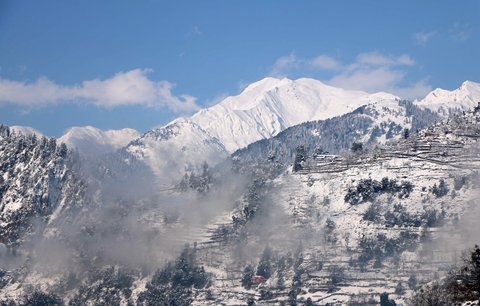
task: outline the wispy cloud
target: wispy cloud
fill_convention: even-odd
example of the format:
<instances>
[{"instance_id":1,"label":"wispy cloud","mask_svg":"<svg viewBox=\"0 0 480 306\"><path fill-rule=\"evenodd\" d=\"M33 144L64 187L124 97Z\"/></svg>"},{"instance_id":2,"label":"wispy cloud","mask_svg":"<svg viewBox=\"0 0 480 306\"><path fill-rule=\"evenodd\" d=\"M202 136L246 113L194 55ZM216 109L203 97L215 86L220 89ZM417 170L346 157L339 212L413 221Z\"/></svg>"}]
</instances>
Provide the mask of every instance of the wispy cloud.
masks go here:
<instances>
[{"instance_id":1,"label":"wispy cloud","mask_svg":"<svg viewBox=\"0 0 480 306\"><path fill-rule=\"evenodd\" d=\"M293 53L279 58L276 61L271 75L276 76L278 75L285 76L292 72L319 70L330 72L330 77L324 80L326 83L342 88L360 90L371 92L385 91L390 92L404 98L412 99L422 97L432 89L426 80L422 80L415 82L408 82L408 70L416 65L413 58L407 54L393 55L375 51L358 54L353 62L347 63L343 63L339 60L326 54L322 54L316 57L309 59L304 59L296 57Z\"/></svg>"},{"instance_id":2,"label":"wispy cloud","mask_svg":"<svg viewBox=\"0 0 480 306\"><path fill-rule=\"evenodd\" d=\"M461 42L466 41L470 38L471 32L471 28L469 24L455 23L451 29L449 31L450 36L454 39Z\"/></svg>"},{"instance_id":3,"label":"wispy cloud","mask_svg":"<svg viewBox=\"0 0 480 306\"><path fill-rule=\"evenodd\" d=\"M310 62L311 67L318 69L325 70L334 70L338 68L339 68L340 64L337 60L327 55L323 54L312 59Z\"/></svg>"},{"instance_id":4,"label":"wispy cloud","mask_svg":"<svg viewBox=\"0 0 480 306\"><path fill-rule=\"evenodd\" d=\"M157 109L166 108L178 113L195 111L199 109L195 97L188 95L175 95L171 92L175 84L165 81L153 81L148 78L149 69L136 69L130 71L117 73L112 78L87 80L75 85L61 85L45 77L40 78L33 82L24 82L0 78L0 105L9 103L29 107L37 107L61 103L88 103L105 108L112 108L129 105L140 105Z\"/></svg>"},{"instance_id":5,"label":"wispy cloud","mask_svg":"<svg viewBox=\"0 0 480 306\"><path fill-rule=\"evenodd\" d=\"M368 65L375 66L384 66L405 65L410 66L414 64L413 60L409 55L403 54L399 56L395 56L382 54L378 52L371 52L367 53L362 53L357 56L356 60L356 64Z\"/></svg>"},{"instance_id":6,"label":"wispy cloud","mask_svg":"<svg viewBox=\"0 0 480 306\"><path fill-rule=\"evenodd\" d=\"M195 35L201 35L204 33L200 30L199 26L195 25L192 29L191 33Z\"/></svg>"},{"instance_id":7,"label":"wispy cloud","mask_svg":"<svg viewBox=\"0 0 480 306\"><path fill-rule=\"evenodd\" d=\"M196 36L202 36L204 34L203 32L198 25L196 25L192 27L185 35L186 38L190 38Z\"/></svg>"},{"instance_id":8,"label":"wispy cloud","mask_svg":"<svg viewBox=\"0 0 480 306\"><path fill-rule=\"evenodd\" d=\"M422 97L432 89L425 80L418 81L410 85L405 85L407 77L407 73L406 68L414 66L415 62L409 55L403 54L398 56L388 55L377 52L360 53L354 62L346 66L342 71L331 78L327 82L332 85L344 88L361 90L369 92L373 92L384 91L392 93L404 98L412 99Z\"/></svg>"},{"instance_id":9,"label":"wispy cloud","mask_svg":"<svg viewBox=\"0 0 480 306\"><path fill-rule=\"evenodd\" d=\"M435 31L425 32L421 31L414 34L414 36L413 36L417 44L422 45L420 46L424 46L438 33Z\"/></svg>"},{"instance_id":10,"label":"wispy cloud","mask_svg":"<svg viewBox=\"0 0 480 306\"><path fill-rule=\"evenodd\" d=\"M282 56L276 60L271 70L270 75L276 77L285 77L292 71L300 67L300 62L297 58L294 53L290 53L289 55L283 56Z\"/></svg>"}]
</instances>

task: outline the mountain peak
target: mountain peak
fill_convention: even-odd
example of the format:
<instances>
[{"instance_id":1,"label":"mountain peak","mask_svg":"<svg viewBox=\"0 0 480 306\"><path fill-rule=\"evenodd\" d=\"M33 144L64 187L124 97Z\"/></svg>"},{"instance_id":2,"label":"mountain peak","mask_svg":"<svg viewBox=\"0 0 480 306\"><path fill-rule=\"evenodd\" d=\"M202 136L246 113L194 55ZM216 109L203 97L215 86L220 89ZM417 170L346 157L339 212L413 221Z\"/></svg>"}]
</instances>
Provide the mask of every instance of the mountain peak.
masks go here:
<instances>
[{"instance_id":1,"label":"mountain peak","mask_svg":"<svg viewBox=\"0 0 480 306\"><path fill-rule=\"evenodd\" d=\"M230 153L260 139L272 137L288 127L308 121L326 119L345 114L363 105L389 99L394 100L398 97L384 93L370 94L365 92L338 88L332 86L311 78L302 78L294 80L286 78L281 79L268 77L251 84L240 95L228 97L216 105L200 111L191 117L192 120L222 142Z\"/></svg>"},{"instance_id":2,"label":"mountain peak","mask_svg":"<svg viewBox=\"0 0 480 306\"><path fill-rule=\"evenodd\" d=\"M273 87L283 80L281 79L280 79L272 77L267 77L260 80L250 84L246 87L245 88L242 92L243 93L254 91L263 91Z\"/></svg>"},{"instance_id":3,"label":"mountain peak","mask_svg":"<svg viewBox=\"0 0 480 306\"><path fill-rule=\"evenodd\" d=\"M38 137L40 137L44 136L41 132L29 126L20 126L16 125L18 126L11 126L10 129L14 131L16 133L20 133L24 135L34 135Z\"/></svg>"},{"instance_id":4,"label":"mountain peak","mask_svg":"<svg viewBox=\"0 0 480 306\"><path fill-rule=\"evenodd\" d=\"M460 88L461 89L472 90L470 89L476 90L480 90L480 83L475 82L468 80L467 80L463 82Z\"/></svg>"},{"instance_id":5,"label":"mountain peak","mask_svg":"<svg viewBox=\"0 0 480 306\"><path fill-rule=\"evenodd\" d=\"M70 127L65 134L58 139L58 143L64 143L69 147L78 149L80 153L88 156L92 156L112 152L126 145L133 140L140 137L140 133L134 129L128 128L117 130L110 130L104 131L92 126L86 126L82 127Z\"/></svg>"},{"instance_id":6,"label":"mountain peak","mask_svg":"<svg viewBox=\"0 0 480 306\"><path fill-rule=\"evenodd\" d=\"M428 94L427 94L425 98L420 101L415 102L421 107L430 109L437 112L441 112L447 115L450 110L460 109L461 110L467 110L477 106L478 102L480 102L480 83L466 80L468 81L463 82L459 88L451 91L440 88L437 88Z\"/></svg>"},{"instance_id":7,"label":"mountain peak","mask_svg":"<svg viewBox=\"0 0 480 306\"><path fill-rule=\"evenodd\" d=\"M163 183L172 183L181 178L186 171L197 171L196 167L207 161L208 165L213 165L225 159L228 155L223 145L217 138L213 137L210 133L188 118L178 118L167 125L150 131L138 139L127 146L127 151L134 155L138 160L144 160ZM168 172L168 176L164 175Z\"/></svg>"}]
</instances>

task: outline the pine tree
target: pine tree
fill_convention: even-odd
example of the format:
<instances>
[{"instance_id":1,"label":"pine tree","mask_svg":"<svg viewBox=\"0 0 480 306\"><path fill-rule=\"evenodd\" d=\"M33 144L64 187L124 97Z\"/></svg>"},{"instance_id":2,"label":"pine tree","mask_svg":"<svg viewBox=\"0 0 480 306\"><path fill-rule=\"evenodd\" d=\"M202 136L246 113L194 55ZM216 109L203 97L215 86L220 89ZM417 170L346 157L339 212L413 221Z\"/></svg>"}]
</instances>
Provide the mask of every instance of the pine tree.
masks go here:
<instances>
[{"instance_id":1,"label":"pine tree","mask_svg":"<svg viewBox=\"0 0 480 306\"><path fill-rule=\"evenodd\" d=\"M247 265L244 269L243 274L241 281L243 287L247 289L250 289L252 285L252 280L254 276L254 271L252 266L251 265Z\"/></svg>"},{"instance_id":2,"label":"pine tree","mask_svg":"<svg viewBox=\"0 0 480 306\"><path fill-rule=\"evenodd\" d=\"M264 250L264 251L261 258L257 268L257 275L264 276L262 277L268 278L271 276L272 272L271 260L272 256L272 250L267 246Z\"/></svg>"},{"instance_id":3,"label":"pine tree","mask_svg":"<svg viewBox=\"0 0 480 306\"><path fill-rule=\"evenodd\" d=\"M305 151L305 146L301 145L296 148L296 152L293 169L296 172L303 169L303 165L307 158L306 149Z\"/></svg>"}]
</instances>

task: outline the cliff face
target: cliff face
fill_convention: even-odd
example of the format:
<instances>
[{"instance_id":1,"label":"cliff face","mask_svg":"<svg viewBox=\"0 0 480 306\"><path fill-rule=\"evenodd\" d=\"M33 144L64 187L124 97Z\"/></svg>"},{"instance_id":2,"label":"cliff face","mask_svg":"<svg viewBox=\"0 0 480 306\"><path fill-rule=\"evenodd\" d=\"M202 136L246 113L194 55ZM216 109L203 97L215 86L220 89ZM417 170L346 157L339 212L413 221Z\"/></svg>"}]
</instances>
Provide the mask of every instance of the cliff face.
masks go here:
<instances>
[{"instance_id":1,"label":"cliff face","mask_svg":"<svg viewBox=\"0 0 480 306\"><path fill-rule=\"evenodd\" d=\"M0 126L0 241L5 244L18 244L26 239L26 234L41 233L42 229L57 216L63 208L77 205L84 191L82 183L77 179L74 155L68 151L65 145L57 145L55 139L39 138L33 134L27 136L14 132L6 126Z\"/></svg>"}]
</instances>

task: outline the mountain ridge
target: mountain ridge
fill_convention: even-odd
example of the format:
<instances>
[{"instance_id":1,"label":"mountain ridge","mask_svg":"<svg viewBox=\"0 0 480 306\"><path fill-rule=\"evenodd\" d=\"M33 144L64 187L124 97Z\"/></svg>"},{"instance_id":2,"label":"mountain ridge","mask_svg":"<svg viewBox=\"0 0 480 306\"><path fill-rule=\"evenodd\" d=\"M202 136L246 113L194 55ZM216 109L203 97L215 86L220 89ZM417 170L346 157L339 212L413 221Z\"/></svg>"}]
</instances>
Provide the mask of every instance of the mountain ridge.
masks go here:
<instances>
[{"instance_id":1,"label":"mountain ridge","mask_svg":"<svg viewBox=\"0 0 480 306\"><path fill-rule=\"evenodd\" d=\"M308 78L301 78L296 80L267 78L251 84L239 95L228 97L218 104L194 114L191 119L223 142L226 148L230 153L260 139L272 137L288 127L304 122L331 118L337 116L342 115L362 105L383 100L394 100L400 98L387 93L377 93L371 94L361 91L347 90L326 85L320 81Z\"/></svg>"},{"instance_id":2,"label":"mountain ridge","mask_svg":"<svg viewBox=\"0 0 480 306\"><path fill-rule=\"evenodd\" d=\"M278 79L269 77L249 85L238 95L228 97L216 105L202 110L187 118L178 118L160 128L152 130L133 143L140 144L144 138L157 132L162 134L172 126L178 129L178 122L190 122L185 133L194 125L196 130L201 132L191 134L201 137L197 139L184 137L176 140L170 138L167 142L160 138L161 143L155 144L152 137L142 145L142 150L132 149L136 144L129 144L129 152L136 152L139 158L146 154L149 158L143 159L160 176L158 164L177 164L178 168L168 168L175 173L172 177L178 177L187 171L191 171L201 164L206 161L213 166L223 161L225 157L258 141L272 138L288 128L307 122L332 119L354 112L360 107L371 105L380 116L385 115L383 124L395 125L395 132L389 127L376 127L384 131L382 137L398 135L405 128L412 127L407 121L422 120L422 118L407 117L405 110L398 110L400 97L384 92L370 93L333 87L314 79L304 78L292 80L286 78ZM185 141L195 142L197 150L208 152L208 158L200 154L193 154L187 163L184 157L180 163L174 162L175 156L185 156L182 149L189 146ZM416 106L439 114L438 118L429 118L435 120L447 116L452 110L440 112L429 103L414 101L409 107ZM461 86L475 89L479 85L470 81ZM451 95L443 95L447 100L442 102L445 109L449 104ZM429 115L418 110L416 116ZM475 98L469 99L468 92L464 94L467 102ZM354 139L358 141L369 141L367 134L365 139ZM371 124L383 119L373 118ZM217 147L207 147L215 142ZM213 157L212 152L218 153L217 158ZM464 105L466 109L472 103ZM428 119L425 123L431 123Z\"/></svg>"},{"instance_id":3,"label":"mountain ridge","mask_svg":"<svg viewBox=\"0 0 480 306\"><path fill-rule=\"evenodd\" d=\"M428 108L441 114L447 117L449 113L456 110L466 111L475 107L480 103L480 83L467 80L463 82L459 88L450 91L441 88L437 88L426 95L423 99L415 101L417 105L424 108Z\"/></svg>"},{"instance_id":4,"label":"mountain ridge","mask_svg":"<svg viewBox=\"0 0 480 306\"><path fill-rule=\"evenodd\" d=\"M88 156L96 156L101 154L110 153L125 146L132 141L140 137L140 133L134 129L128 128L117 130L108 130L104 131L92 126L85 126L83 127L72 127L63 135L58 139L59 143L65 143L70 148L78 149L81 154Z\"/></svg>"}]
</instances>

